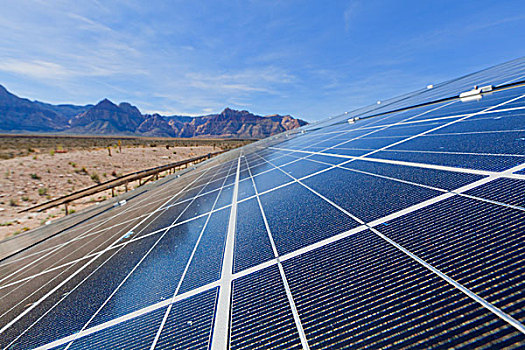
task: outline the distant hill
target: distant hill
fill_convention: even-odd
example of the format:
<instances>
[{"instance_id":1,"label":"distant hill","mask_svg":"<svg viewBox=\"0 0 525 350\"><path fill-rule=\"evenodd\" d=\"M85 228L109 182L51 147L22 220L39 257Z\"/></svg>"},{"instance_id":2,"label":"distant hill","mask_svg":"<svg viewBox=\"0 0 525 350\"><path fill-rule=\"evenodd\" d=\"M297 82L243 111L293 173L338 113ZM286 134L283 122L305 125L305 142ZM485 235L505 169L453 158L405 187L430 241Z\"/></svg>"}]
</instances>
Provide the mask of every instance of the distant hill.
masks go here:
<instances>
[{"instance_id":1,"label":"distant hill","mask_svg":"<svg viewBox=\"0 0 525 350\"><path fill-rule=\"evenodd\" d=\"M279 115L259 116L246 111L240 111L227 108L220 113L196 117L184 116L169 116L142 114L137 107L125 102L117 104L105 99L94 105L79 106L73 105L54 105L18 97L0 85L0 132L9 133L53 133L103 135L128 135L170 137L213 137L236 138L262 138L308 124L306 122L288 115L283 116Z\"/></svg>"},{"instance_id":2,"label":"distant hill","mask_svg":"<svg viewBox=\"0 0 525 350\"><path fill-rule=\"evenodd\" d=\"M122 103L118 106L106 99L104 99L94 106L68 120L70 127L68 131L72 133L81 134L101 134L105 135L118 134L131 134L135 133L137 129L143 122L145 118L136 107L134 107L127 103Z\"/></svg>"},{"instance_id":3,"label":"distant hill","mask_svg":"<svg viewBox=\"0 0 525 350\"><path fill-rule=\"evenodd\" d=\"M68 122L68 118L64 113L60 113L52 108L48 108L46 104L31 101L27 99L21 98L7 91L4 87L0 85L0 130L14 132L20 131L37 132L48 132L62 129Z\"/></svg>"}]
</instances>

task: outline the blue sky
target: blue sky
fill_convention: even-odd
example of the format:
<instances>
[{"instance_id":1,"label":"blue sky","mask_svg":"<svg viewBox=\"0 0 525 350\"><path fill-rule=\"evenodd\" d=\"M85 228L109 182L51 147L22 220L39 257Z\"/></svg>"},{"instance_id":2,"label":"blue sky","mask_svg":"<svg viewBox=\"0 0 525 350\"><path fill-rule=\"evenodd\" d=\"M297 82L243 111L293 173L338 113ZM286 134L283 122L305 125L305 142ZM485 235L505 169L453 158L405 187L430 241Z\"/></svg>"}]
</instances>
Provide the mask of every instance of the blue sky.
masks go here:
<instances>
[{"instance_id":1,"label":"blue sky","mask_svg":"<svg viewBox=\"0 0 525 350\"><path fill-rule=\"evenodd\" d=\"M127 101L137 106L144 112L196 115L217 112L228 106L264 115L273 113L290 114L311 121L338 114L435 83L469 73L525 55L525 1L386 1L286 1L255 0L223 1L118 1L108 0L92 1L0 0L0 83L19 96L54 103L92 104L106 97L116 102Z\"/></svg>"}]
</instances>

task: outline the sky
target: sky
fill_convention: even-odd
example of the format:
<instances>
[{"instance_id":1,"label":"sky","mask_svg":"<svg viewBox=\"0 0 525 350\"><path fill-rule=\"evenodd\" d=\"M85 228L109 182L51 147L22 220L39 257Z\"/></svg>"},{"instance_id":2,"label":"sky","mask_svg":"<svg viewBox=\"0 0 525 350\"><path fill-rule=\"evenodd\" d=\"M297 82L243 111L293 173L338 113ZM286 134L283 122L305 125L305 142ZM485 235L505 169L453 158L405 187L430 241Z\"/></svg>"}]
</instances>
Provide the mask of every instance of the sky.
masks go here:
<instances>
[{"instance_id":1,"label":"sky","mask_svg":"<svg viewBox=\"0 0 525 350\"><path fill-rule=\"evenodd\" d=\"M440 82L496 65L525 55L525 1L397 0L303 1L239 0L137 1L93 0L89 1L43 0L0 0L0 84L19 96L51 103L89 104L108 98L115 102L128 101L145 113L199 115L219 112L226 107L248 110L259 115L288 114L310 121L319 120Z\"/></svg>"}]
</instances>

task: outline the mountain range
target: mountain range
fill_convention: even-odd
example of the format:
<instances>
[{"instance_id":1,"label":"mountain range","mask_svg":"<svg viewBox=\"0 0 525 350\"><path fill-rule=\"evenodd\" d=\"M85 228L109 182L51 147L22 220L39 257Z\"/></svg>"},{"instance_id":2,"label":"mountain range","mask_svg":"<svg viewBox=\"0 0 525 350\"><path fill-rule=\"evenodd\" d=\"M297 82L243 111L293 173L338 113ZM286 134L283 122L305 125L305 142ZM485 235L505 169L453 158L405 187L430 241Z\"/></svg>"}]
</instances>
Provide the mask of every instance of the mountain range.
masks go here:
<instances>
[{"instance_id":1,"label":"mountain range","mask_svg":"<svg viewBox=\"0 0 525 350\"><path fill-rule=\"evenodd\" d=\"M11 93L0 84L0 132L9 133L46 133L102 135L127 135L188 138L193 137L249 138L256 139L265 137L308 124L289 115L277 115L259 116L246 111L240 111L228 108L224 109L221 113L195 117L189 116L164 116L157 114L142 114L138 108L126 102L116 104L107 99L102 100L95 105L80 106L68 104L54 105L19 97Z\"/></svg>"}]
</instances>

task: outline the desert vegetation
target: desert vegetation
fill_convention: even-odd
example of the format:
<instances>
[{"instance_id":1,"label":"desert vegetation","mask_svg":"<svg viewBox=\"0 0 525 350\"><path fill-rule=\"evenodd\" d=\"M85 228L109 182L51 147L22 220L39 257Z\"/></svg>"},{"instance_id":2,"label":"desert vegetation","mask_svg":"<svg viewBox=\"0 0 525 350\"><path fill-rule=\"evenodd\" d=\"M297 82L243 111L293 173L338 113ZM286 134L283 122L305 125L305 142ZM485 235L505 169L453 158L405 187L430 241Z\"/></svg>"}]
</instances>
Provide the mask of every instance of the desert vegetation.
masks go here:
<instances>
[{"instance_id":1,"label":"desert vegetation","mask_svg":"<svg viewBox=\"0 0 525 350\"><path fill-rule=\"evenodd\" d=\"M0 239L8 237L48 223L53 219L65 215L64 207L53 208L39 213L31 212L19 213L21 210L131 172L162 165L221 150L234 148L249 142L238 140L194 140L151 138L76 137L50 136L5 136L0 136L0 152L4 158L0 160ZM72 213L111 197L113 193L109 190L72 202L67 211ZM125 191L123 187L115 189L116 195ZM134 187L139 184L130 184L130 189ZM107 152L110 146L111 153Z\"/></svg>"},{"instance_id":2,"label":"desert vegetation","mask_svg":"<svg viewBox=\"0 0 525 350\"><path fill-rule=\"evenodd\" d=\"M182 147L199 147L203 146L210 147L214 150L216 149L229 150L253 142L250 140L228 139L215 139L193 138L189 139L167 138L134 137L100 136L67 136L45 135L18 135L0 134L0 159L9 159L31 155L35 160L43 154L48 154L52 156L77 150L84 150L105 149L109 155L113 155L126 148L152 148L163 147L167 149Z\"/></svg>"}]
</instances>

